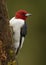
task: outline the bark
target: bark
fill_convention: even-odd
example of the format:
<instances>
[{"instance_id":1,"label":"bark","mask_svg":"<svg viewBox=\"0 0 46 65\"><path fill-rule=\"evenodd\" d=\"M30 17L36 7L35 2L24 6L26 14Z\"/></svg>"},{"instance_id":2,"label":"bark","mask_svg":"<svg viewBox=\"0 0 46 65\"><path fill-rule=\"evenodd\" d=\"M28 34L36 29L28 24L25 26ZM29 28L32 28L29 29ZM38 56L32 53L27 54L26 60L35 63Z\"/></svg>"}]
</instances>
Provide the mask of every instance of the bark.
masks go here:
<instances>
[{"instance_id":1,"label":"bark","mask_svg":"<svg viewBox=\"0 0 46 65\"><path fill-rule=\"evenodd\" d=\"M5 0L0 0L0 40L2 40L4 45L8 45L12 43L11 35L10 31L9 22L8 13L6 5Z\"/></svg>"},{"instance_id":2,"label":"bark","mask_svg":"<svg viewBox=\"0 0 46 65\"><path fill-rule=\"evenodd\" d=\"M10 54L9 56L9 51L11 47L12 43L12 39L11 35L12 37L9 24L8 12L6 2L5 0L0 0L0 60L3 58L4 59L5 57L5 62L3 61L1 61L2 63L2 65L8 65L6 64L7 62L6 63L8 57L9 60Z\"/></svg>"}]
</instances>

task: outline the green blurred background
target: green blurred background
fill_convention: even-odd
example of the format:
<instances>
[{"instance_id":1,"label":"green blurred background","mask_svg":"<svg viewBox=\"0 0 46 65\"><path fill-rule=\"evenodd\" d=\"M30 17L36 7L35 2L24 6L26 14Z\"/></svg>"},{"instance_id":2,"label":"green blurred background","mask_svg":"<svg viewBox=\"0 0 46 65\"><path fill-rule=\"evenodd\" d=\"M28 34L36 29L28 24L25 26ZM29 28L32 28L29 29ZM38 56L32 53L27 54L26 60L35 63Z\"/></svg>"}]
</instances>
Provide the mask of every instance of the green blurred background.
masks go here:
<instances>
[{"instance_id":1,"label":"green blurred background","mask_svg":"<svg viewBox=\"0 0 46 65\"><path fill-rule=\"evenodd\" d=\"M46 0L7 0L7 4L9 16L9 20L10 19L15 15L15 12L21 9L27 10L29 13L32 13L32 16L30 17L28 17L27 21L28 31L27 35L25 39L25 41L23 47L19 53L17 58L18 60L18 65L46 65Z\"/></svg>"}]
</instances>

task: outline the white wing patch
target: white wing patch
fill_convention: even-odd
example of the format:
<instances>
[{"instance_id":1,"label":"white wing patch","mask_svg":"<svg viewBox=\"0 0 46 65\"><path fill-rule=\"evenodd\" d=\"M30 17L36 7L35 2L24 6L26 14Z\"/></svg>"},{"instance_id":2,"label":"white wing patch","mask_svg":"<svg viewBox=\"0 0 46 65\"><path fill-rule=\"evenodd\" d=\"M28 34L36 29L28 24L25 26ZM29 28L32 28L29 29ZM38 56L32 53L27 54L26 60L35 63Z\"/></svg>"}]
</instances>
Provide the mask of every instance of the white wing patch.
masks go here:
<instances>
[{"instance_id":1,"label":"white wing patch","mask_svg":"<svg viewBox=\"0 0 46 65\"><path fill-rule=\"evenodd\" d=\"M20 48L21 49L23 45L24 41L24 37L22 37L22 40Z\"/></svg>"}]
</instances>

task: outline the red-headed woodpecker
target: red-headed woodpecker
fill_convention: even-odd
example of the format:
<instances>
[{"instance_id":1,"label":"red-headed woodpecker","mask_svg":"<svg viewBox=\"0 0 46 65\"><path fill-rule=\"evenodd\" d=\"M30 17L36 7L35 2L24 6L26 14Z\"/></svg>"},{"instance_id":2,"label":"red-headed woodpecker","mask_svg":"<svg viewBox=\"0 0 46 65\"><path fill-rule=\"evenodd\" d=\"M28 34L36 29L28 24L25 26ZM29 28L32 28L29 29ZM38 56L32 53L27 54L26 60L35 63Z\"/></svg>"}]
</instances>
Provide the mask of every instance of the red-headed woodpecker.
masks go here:
<instances>
[{"instance_id":1,"label":"red-headed woodpecker","mask_svg":"<svg viewBox=\"0 0 46 65\"><path fill-rule=\"evenodd\" d=\"M27 31L27 26L26 21L27 17L32 15L33 14L29 14L27 11L23 10L18 10L20 11L17 11L15 15L10 21L10 25L13 29L14 35L13 33L13 37L15 41L13 44L14 44L14 48L17 50L15 50L17 55L18 52L20 48L21 49L23 45L24 39L26 35Z\"/></svg>"}]
</instances>

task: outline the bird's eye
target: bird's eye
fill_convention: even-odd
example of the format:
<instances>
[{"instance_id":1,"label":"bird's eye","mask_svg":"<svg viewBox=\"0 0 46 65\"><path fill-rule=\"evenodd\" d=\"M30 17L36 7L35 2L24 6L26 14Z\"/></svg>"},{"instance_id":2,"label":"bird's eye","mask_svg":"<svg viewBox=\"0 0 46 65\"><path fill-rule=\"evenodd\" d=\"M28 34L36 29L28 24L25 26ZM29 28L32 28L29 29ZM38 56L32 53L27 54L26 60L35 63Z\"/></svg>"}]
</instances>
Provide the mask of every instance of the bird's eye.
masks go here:
<instances>
[{"instance_id":1,"label":"bird's eye","mask_svg":"<svg viewBox=\"0 0 46 65\"><path fill-rule=\"evenodd\" d=\"M23 13L20 15L25 16L25 14Z\"/></svg>"},{"instance_id":2,"label":"bird's eye","mask_svg":"<svg viewBox=\"0 0 46 65\"><path fill-rule=\"evenodd\" d=\"M25 16L25 14L22 15Z\"/></svg>"}]
</instances>

